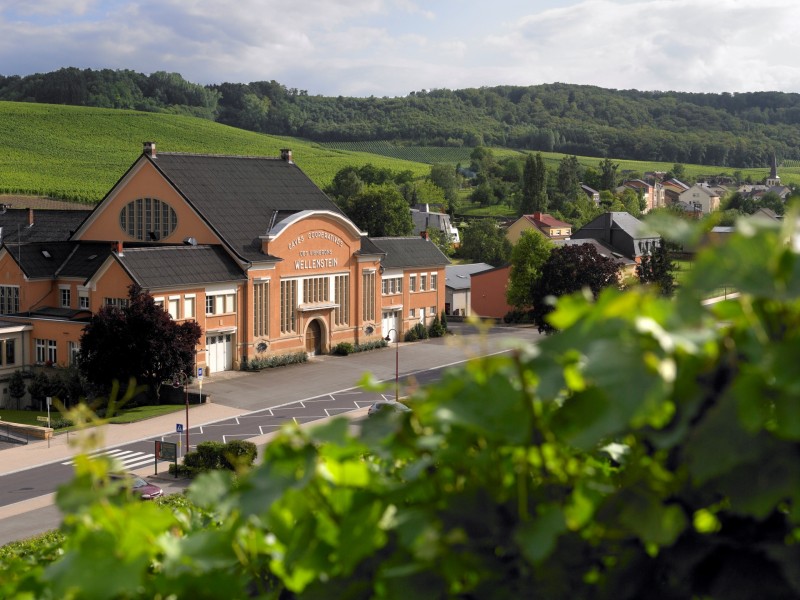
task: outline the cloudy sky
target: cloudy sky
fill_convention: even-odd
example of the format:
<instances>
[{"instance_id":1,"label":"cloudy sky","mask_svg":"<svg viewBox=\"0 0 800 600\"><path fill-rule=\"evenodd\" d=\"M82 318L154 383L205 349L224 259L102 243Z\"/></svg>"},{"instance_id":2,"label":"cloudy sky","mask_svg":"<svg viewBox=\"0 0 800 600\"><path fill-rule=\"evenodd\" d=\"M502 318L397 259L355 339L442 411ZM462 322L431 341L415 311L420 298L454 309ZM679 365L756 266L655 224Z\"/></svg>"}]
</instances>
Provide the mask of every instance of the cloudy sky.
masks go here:
<instances>
[{"instance_id":1,"label":"cloudy sky","mask_svg":"<svg viewBox=\"0 0 800 600\"><path fill-rule=\"evenodd\" d=\"M732 92L773 90L800 92L800 1L789 0L461 0L0 0L0 74L8 76L51 71L63 67L129 69L145 73L161 70L180 73L189 81L201 84L271 80L317 95L400 96L422 89L536 84L562 82L621 89Z\"/></svg>"}]
</instances>

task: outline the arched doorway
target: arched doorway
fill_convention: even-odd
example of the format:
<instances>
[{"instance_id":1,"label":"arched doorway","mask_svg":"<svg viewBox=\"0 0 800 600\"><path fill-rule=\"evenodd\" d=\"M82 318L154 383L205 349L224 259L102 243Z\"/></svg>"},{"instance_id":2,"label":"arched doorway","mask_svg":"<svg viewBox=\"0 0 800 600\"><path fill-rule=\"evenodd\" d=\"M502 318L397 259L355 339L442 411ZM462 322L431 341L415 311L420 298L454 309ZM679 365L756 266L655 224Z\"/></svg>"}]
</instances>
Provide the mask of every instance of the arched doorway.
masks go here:
<instances>
[{"instance_id":1,"label":"arched doorway","mask_svg":"<svg viewBox=\"0 0 800 600\"><path fill-rule=\"evenodd\" d=\"M322 330L318 319L313 319L309 324L306 331L306 345L305 343L306 352L311 355L321 354L322 350Z\"/></svg>"}]
</instances>

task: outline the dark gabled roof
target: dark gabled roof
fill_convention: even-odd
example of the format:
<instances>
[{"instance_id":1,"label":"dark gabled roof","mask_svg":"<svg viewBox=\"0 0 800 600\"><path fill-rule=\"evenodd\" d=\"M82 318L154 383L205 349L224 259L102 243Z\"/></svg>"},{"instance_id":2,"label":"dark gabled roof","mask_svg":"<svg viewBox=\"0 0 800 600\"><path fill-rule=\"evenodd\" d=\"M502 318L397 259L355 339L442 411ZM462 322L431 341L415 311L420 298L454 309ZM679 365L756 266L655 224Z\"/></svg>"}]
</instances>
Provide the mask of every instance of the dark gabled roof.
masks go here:
<instances>
[{"instance_id":1,"label":"dark gabled roof","mask_svg":"<svg viewBox=\"0 0 800 600\"><path fill-rule=\"evenodd\" d=\"M587 238L593 237L585 235L587 231L608 231L612 229L623 230L631 239L647 239L659 236L649 233L646 236L643 223L635 217L624 211L615 211L602 214L591 221L573 233L573 237L583 239L583 235Z\"/></svg>"},{"instance_id":2,"label":"dark gabled roof","mask_svg":"<svg viewBox=\"0 0 800 600\"><path fill-rule=\"evenodd\" d=\"M126 248L117 259L123 267L140 286L149 290L173 287L246 280L246 276L238 265L221 246L159 246L158 247Z\"/></svg>"},{"instance_id":3,"label":"dark gabled roof","mask_svg":"<svg viewBox=\"0 0 800 600\"><path fill-rule=\"evenodd\" d=\"M159 153L156 158L144 155L176 188L219 234L232 251L247 261L264 260L259 236L265 235L273 224L290 214L305 210L327 210L343 215L342 211L292 162L275 158Z\"/></svg>"},{"instance_id":4,"label":"dark gabled roof","mask_svg":"<svg viewBox=\"0 0 800 600\"><path fill-rule=\"evenodd\" d=\"M74 249L57 272L57 277L77 277L87 280L93 276L98 269L112 252L112 244L104 242L81 242L74 245Z\"/></svg>"},{"instance_id":5,"label":"dark gabled roof","mask_svg":"<svg viewBox=\"0 0 800 600\"><path fill-rule=\"evenodd\" d=\"M67 241L89 214L90 210L33 210L33 225L29 225L29 209L9 209L0 215L0 228L2 228L2 242L7 244L14 243L42 242L51 241Z\"/></svg>"},{"instance_id":6,"label":"dark gabled roof","mask_svg":"<svg viewBox=\"0 0 800 600\"><path fill-rule=\"evenodd\" d=\"M655 237L651 233L646 236L644 236L643 227L643 223L638 219L629 213L620 211L618 212L612 212L612 227L623 230L634 239L639 239L640 237Z\"/></svg>"},{"instance_id":7,"label":"dark gabled roof","mask_svg":"<svg viewBox=\"0 0 800 600\"><path fill-rule=\"evenodd\" d=\"M12 255L23 272L26 276L33 279L44 278L52 278L72 252L76 244L72 242L61 241L63 242L52 242L30 243L18 245L13 243L4 245L7 251Z\"/></svg>"},{"instance_id":8,"label":"dark gabled roof","mask_svg":"<svg viewBox=\"0 0 800 600\"><path fill-rule=\"evenodd\" d=\"M360 242L361 240L361 245L358 254L363 255L384 255L385 257L386 252L377 246L370 238L366 236L362 236Z\"/></svg>"},{"instance_id":9,"label":"dark gabled roof","mask_svg":"<svg viewBox=\"0 0 800 600\"><path fill-rule=\"evenodd\" d=\"M378 238L369 238L373 244L386 253L386 257L382 260L382 266L389 268L424 267L443 266L450 264L449 260L433 242L419 237L382 237Z\"/></svg>"},{"instance_id":10,"label":"dark gabled roof","mask_svg":"<svg viewBox=\"0 0 800 600\"><path fill-rule=\"evenodd\" d=\"M446 287L453 289L469 289L471 286L471 275L481 272L493 269L494 267L486 263L474 263L470 264L449 265L445 267Z\"/></svg>"}]
</instances>

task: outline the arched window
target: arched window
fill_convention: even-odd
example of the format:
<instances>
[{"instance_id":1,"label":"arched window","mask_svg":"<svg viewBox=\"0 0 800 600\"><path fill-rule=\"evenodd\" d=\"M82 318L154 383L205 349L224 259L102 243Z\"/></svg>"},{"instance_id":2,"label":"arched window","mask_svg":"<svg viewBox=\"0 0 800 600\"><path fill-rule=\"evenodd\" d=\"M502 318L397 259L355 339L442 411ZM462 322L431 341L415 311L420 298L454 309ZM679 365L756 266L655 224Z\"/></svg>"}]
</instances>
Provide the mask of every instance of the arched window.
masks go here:
<instances>
[{"instance_id":1,"label":"arched window","mask_svg":"<svg viewBox=\"0 0 800 600\"><path fill-rule=\"evenodd\" d=\"M139 198L128 203L120 212L120 226L122 230L135 239L142 241L155 241L163 239L173 233L177 225L177 216L174 210L166 202L153 198Z\"/></svg>"}]
</instances>

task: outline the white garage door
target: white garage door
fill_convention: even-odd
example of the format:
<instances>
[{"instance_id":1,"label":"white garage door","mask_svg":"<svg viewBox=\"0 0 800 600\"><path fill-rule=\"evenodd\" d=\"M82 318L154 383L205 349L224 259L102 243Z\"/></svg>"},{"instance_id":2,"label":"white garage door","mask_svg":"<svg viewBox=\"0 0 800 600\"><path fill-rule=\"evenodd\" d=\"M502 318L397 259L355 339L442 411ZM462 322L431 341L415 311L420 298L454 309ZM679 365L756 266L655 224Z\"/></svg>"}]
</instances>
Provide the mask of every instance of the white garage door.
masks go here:
<instances>
[{"instance_id":1,"label":"white garage door","mask_svg":"<svg viewBox=\"0 0 800 600\"><path fill-rule=\"evenodd\" d=\"M208 335L206 339L207 357L208 370L212 373L219 371L231 370L233 365L232 334L215 334L213 335Z\"/></svg>"},{"instance_id":2,"label":"white garage door","mask_svg":"<svg viewBox=\"0 0 800 600\"><path fill-rule=\"evenodd\" d=\"M384 338L389 334L392 342L396 341L396 336L400 329L399 316L399 311L384 311L382 314L382 335ZM394 331L390 330L394 329Z\"/></svg>"}]
</instances>

